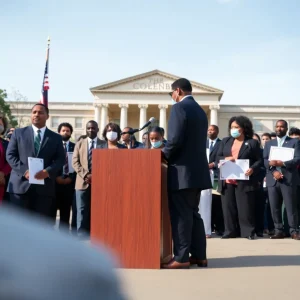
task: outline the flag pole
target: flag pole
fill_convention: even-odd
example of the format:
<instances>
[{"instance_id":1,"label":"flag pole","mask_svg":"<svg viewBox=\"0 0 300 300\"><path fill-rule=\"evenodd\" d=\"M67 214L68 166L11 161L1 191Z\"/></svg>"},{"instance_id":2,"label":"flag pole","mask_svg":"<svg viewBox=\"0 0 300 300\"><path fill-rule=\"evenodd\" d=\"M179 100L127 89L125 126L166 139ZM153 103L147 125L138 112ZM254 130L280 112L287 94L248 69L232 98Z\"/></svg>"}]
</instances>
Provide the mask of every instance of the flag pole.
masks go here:
<instances>
[{"instance_id":1,"label":"flag pole","mask_svg":"<svg viewBox=\"0 0 300 300\"><path fill-rule=\"evenodd\" d=\"M48 75L49 71L49 60L50 42L50 38L48 35L47 43L46 60L45 71L44 69L43 83L42 87L40 103L41 103L48 107L48 99L49 81Z\"/></svg>"}]
</instances>

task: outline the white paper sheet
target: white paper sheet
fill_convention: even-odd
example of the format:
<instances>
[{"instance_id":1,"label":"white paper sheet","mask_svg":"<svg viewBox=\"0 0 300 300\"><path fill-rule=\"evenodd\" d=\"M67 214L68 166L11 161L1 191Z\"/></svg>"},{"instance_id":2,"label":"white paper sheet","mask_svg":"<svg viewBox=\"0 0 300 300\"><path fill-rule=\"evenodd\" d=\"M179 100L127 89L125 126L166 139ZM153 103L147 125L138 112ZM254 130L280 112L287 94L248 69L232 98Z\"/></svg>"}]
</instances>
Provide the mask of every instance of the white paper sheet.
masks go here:
<instances>
[{"instance_id":1,"label":"white paper sheet","mask_svg":"<svg viewBox=\"0 0 300 300\"><path fill-rule=\"evenodd\" d=\"M44 168L44 160L40 158L28 157L29 175L29 183L31 184L35 184L44 185L44 179L39 180L34 178L34 177L38 172L43 170Z\"/></svg>"},{"instance_id":2,"label":"white paper sheet","mask_svg":"<svg viewBox=\"0 0 300 300\"><path fill-rule=\"evenodd\" d=\"M294 148L281 147L271 146L270 151L269 157L269 161L274 160L279 160L285 162L293 159L294 157Z\"/></svg>"},{"instance_id":3,"label":"white paper sheet","mask_svg":"<svg viewBox=\"0 0 300 300\"><path fill-rule=\"evenodd\" d=\"M73 152L69 152L67 153L68 157L68 163L69 173L74 173L75 170L74 169L72 164Z\"/></svg>"},{"instance_id":4,"label":"white paper sheet","mask_svg":"<svg viewBox=\"0 0 300 300\"><path fill-rule=\"evenodd\" d=\"M229 179L244 180L249 180L249 176L246 176L245 173L249 168L249 160L247 159L238 159L234 162L223 160L220 161L220 179L223 180Z\"/></svg>"}]
</instances>

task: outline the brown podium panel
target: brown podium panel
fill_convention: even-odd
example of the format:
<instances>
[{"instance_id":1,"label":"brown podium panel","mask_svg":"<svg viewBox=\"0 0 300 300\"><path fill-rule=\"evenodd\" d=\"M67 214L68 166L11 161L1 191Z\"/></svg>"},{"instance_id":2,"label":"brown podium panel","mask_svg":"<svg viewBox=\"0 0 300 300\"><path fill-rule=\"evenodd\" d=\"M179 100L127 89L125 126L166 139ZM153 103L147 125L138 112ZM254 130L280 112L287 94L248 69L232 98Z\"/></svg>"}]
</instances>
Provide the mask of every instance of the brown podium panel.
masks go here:
<instances>
[{"instance_id":1,"label":"brown podium panel","mask_svg":"<svg viewBox=\"0 0 300 300\"><path fill-rule=\"evenodd\" d=\"M172 250L171 233L167 200L166 181L166 175L167 169L166 165L161 163L161 150L135 149L130 150L118 149L114 150L104 149L94 149L93 154L92 194L91 207L91 242L100 241L105 244L117 254L123 267L130 268L159 269L162 262L171 258Z\"/></svg>"}]
</instances>

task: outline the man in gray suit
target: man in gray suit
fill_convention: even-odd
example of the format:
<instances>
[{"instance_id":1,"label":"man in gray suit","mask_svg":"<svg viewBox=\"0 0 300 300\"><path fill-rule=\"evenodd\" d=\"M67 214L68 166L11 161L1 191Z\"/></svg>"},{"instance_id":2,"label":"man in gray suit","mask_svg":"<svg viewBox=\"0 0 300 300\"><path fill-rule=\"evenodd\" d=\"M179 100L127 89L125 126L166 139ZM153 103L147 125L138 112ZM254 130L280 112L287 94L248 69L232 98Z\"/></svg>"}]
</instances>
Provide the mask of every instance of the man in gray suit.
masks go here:
<instances>
[{"instance_id":1,"label":"man in gray suit","mask_svg":"<svg viewBox=\"0 0 300 300\"><path fill-rule=\"evenodd\" d=\"M0 212L0 235L1 239L0 262L0 299L7 300L80 300L84 299L93 300L99 299L112 300L120 300L125 299L120 290L119 282L113 269L114 263L109 255L100 247L96 249L76 240L69 235L60 233L49 228L49 224L31 216L29 218L23 213L2 206Z\"/></svg>"},{"instance_id":2,"label":"man in gray suit","mask_svg":"<svg viewBox=\"0 0 300 300\"><path fill-rule=\"evenodd\" d=\"M65 162L65 155L61 136L46 128L46 122L49 117L49 110L45 105L38 103L33 106L31 113L31 117L32 125L23 128L19 128L14 131L11 138L7 149L6 156L7 161L12 168L10 179L8 185L8 191L10 194L10 201L17 206L51 217L52 213L52 209L55 197L55 181L58 171L62 169ZM28 158L30 157L39 158L43 159L44 164L44 168L35 174L33 174L36 179L45 180L43 185L29 184L29 171Z\"/></svg>"}]
</instances>

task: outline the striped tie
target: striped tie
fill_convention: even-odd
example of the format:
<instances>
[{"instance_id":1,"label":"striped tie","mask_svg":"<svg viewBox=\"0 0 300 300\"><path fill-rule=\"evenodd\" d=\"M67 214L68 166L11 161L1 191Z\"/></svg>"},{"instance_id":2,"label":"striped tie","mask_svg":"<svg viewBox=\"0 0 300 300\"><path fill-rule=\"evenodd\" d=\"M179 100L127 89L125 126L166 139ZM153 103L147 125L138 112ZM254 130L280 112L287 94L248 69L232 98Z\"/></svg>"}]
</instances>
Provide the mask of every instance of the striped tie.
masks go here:
<instances>
[{"instance_id":1,"label":"striped tie","mask_svg":"<svg viewBox=\"0 0 300 300\"><path fill-rule=\"evenodd\" d=\"M65 156L65 164L63 168L63 173L64 175L68 175L69 173L68 158L68 154L67 149L66 142L62 143L64 144Z\"/></svg>"},{"instance_id":2,"label":"striped tie","mask_svg":"<svg viewBox=\"0 0 300 300\"><path fill-rule=\"evenodd\" d=\"M94 142L92 139L91 144L90 148L89 146L88 159L88 168L91 173L92 167L92 151L94 147Z\"/></svg>"},{"instance_id":3,"label":"striped tie","mask_svg":"<svg viewBox=\"0 0 300 300\"><path fill-rule=\"evenodd\" d=\"M37 135L35 136L34 143L35 153L37 156L40 148L41 138L40 132L41 134L41 130L37 130Z\"/></svg>"}]
</instances>

